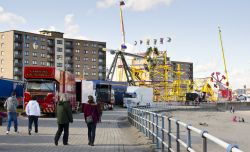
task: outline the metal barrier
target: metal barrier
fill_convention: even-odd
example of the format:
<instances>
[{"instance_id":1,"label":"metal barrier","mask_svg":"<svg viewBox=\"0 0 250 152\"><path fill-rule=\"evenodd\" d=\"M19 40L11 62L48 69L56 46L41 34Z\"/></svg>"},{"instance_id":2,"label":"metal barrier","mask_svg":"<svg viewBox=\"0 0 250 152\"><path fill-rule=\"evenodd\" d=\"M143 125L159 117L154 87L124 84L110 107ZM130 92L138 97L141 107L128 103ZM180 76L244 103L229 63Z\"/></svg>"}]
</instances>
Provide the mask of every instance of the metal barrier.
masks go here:
<instances>
[{"instance_id":1,"label":"metal barrier","mask_svg":"<svg viewBox=\"0 0 250 152\"><path fill-rule=\"evenodd\" d=\"M128 108L128 119L130 123L142 132L146 136L153 141L154 144L156 144L156 148L162 150L162 152L166 151L169 152L173 152L175 151L180 152L180 147L185 148L185 151L194 152L198 151L192 148L192 137L191 132L201 137L202 142L202 152L208 152L208 140L216 144L222 148L226 150L226 152L244 152L239 149L237 145L229 144L211 135L206 131L200 130L190 125L175 119L158 114L144 109L132 108ZM180 131L180 127L184 128L185 132L185 135L182 135L186 140L181 139ZM175 124L175 129L174 127Z\"/></svg>"}]
</instances>

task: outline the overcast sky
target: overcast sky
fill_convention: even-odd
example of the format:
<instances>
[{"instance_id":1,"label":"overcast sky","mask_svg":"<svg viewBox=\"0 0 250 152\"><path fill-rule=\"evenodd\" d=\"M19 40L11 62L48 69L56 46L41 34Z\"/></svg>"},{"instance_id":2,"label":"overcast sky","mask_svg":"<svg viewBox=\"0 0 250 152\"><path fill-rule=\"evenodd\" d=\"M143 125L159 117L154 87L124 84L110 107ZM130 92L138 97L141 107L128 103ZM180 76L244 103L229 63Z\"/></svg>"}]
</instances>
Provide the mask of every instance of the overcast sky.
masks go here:
<instances>
[{"instance_id":1,"label":"overcast sky","mask_svg":"<svg viewBox=\"0 0 250 152\"><path fill-rule=\"evenodd\" d=\"M248 0L150 0L125 0L126 5L123 11L127 45L130 52L143 52L147 47L145 44L134 46L134 41L144 40L147 38L155 39L171 37L172 41L163 45L157 45L163 50L167 49L168 55L173 60L194 62L194 77L209 77L212 72L224 72L224 68L221 51L218 33L218 26L221 26L223 42L229 77L229 81L234 89L239 88L243 88L243 84L250 88L250 62L249 58L250 52L250 1ZM121 41L121 37L119 11L119 0L41 0L0 0L0 27L1 31L12 30L20 30L34 32L43 29L54 30L64 32L66 37L103 41L107 42L107 47L113 49L119 48ZM112 61L112 57L108 56L108 64Z\"/></svg>"}]
</instances>

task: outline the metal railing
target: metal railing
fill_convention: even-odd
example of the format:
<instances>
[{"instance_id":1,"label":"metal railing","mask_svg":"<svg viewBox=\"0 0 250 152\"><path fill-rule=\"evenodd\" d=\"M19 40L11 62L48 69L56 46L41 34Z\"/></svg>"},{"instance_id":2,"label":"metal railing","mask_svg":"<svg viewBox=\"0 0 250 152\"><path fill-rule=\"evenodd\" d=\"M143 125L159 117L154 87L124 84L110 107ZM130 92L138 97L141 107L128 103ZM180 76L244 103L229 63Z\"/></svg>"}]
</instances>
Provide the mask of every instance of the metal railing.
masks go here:
<instances>
[{"instance_id":1,"label":"metal railing","mask_svg":"<svg viewBox=\"0 0 250 152\"><path fill-rule=\"evenodd\" d=\"M128 108L128 119L130 123L146 136L153 141L153 144L156 144L156 148L162 150L162 152L166 151L169 152L180 152L184 147L185 151L194 152L199 151L208 152L208 142L209 144L213 143L217 145L223 149L227 152L244 152L239 149L237 145L229 144L210 134L206 131L200 130L190 125L170 117L165 116L160 114L143 109L135 108ZM194 138L196 141L199 137L202 145L197 146L202 149L197 151L197 147L195 148L192 146L195 144L201 144L197 141L192 142Z\"/></svg>"}]
</instances>

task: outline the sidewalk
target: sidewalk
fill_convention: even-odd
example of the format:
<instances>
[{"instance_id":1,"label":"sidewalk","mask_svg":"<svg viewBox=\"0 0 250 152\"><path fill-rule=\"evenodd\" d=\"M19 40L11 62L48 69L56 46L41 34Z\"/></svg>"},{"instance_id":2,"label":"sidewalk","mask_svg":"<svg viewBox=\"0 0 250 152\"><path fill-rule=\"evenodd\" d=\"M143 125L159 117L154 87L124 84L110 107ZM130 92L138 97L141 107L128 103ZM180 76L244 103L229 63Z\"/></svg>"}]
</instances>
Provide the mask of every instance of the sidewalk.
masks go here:
<instances>
[{"instance_id":1,"label":"sidewalk","mask_svg":"<svg viewBox=\"0 0 250 152\"><path fill-rule=\"evenodd\" d=\"M88 145L87 136L87 130L86 125L83 119L83 114L74 114L74 123L70 125L69 147L62 144L62 136L61 136L58 147L54 145L54 136L57 129L56 118L39 118L39 133L37 134L34 133L30 136L28 135L27 126L28 123L27 118L20 116L18 120L19 120L19 134L15 134L13 131L13 125L11 128L11 133L8 135L5 134L6 130L6 121L0 128L0 151L3 152L69 152L78 152L80 151L87 152L148 152L152 151L150 148L150 141L146 140L135 128L131 127L127 121L127 114L126 109L119 109L119 108L112 111L106 111L103 113L102 122L97 125L96 138L94 147Z\"/></svg>"}]
</instances>

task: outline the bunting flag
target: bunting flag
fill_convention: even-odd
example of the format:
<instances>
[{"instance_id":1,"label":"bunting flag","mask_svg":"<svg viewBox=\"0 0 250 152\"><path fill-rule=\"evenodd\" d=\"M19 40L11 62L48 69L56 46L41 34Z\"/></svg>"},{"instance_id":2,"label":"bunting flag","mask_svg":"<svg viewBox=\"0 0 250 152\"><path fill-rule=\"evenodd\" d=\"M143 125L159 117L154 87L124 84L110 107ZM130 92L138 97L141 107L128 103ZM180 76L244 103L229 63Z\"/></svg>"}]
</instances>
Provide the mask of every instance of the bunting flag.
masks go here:
<instances>
[{"instance_id":1,"label":"bunting flag","mask_svg":"<svg viewBox=\"0 0 250 152\"><path fill-rule=\"evenodd\" d=\"M168 39L167 42L171 42L171 38L169 37L166 38Z\"/></svg>"},{"instance_id":2,"label":"bunting flag","mask_svg":"<svg viewBox=\"0 0 250 152\"><path fill-rule=\"evenodd\" d=\"M146 42L147 45L150 45L150 39L147 39Z\"/></svg>"},{"instance_id":3,"label":"bunting flag","mask_svg":"<svg viewBox=\"0 0 250 152\"><path fill-rule=\"evenodd\" d=\"M143 42L142 39L141 41L140 39L140 46Z\"/></svg>"},{"instance_id":4,"label":"bunting flag","mask_svg":"<svg viewBox=\"0 0 250 152\"><path fill-rule=\"evenodd\" d=\"M120 6L124 6L125 4L125 2L124 1L120 1Z\"/></svg>"},{"instance_id":5,"label":"bunting flag","mask_svg":"<svg viewBox=\"0 0 250 152\"><path fill-rule=\"evenodd\" d=\"M137 45L137 41L135 41L134 43L135 47Z\"/></svg>"},{"instance_id":6,"label":"bunting flag","mask_svg":"<svg viewBox=\"0 0 250 152\"><path fill-rule=\"evenodd\" d=\"M157 43L157 39L154 39L154 45L158 44Z\"/></svg>"},{"instance_id":7,"label":"bunting flag","mask_svg":"<svg viewBox=\"0 0 250 152\"><path fill-rule=\"evenodd\" d=\"M164 40L164 38L160 38L160 44L163 44Z\"/></svg>"}]
</instances>

